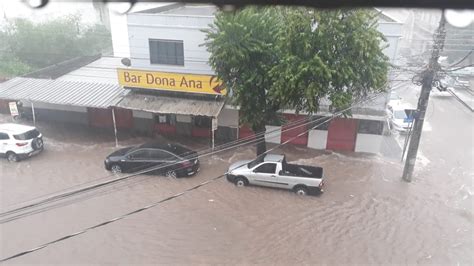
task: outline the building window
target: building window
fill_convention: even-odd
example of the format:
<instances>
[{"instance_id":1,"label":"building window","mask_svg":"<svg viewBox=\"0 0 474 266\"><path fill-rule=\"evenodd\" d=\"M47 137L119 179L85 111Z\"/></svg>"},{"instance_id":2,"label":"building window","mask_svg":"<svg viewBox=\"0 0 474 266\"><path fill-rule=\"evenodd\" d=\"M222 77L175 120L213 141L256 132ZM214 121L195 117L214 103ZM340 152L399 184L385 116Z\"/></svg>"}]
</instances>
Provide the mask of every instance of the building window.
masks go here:
<instances>
[{"instance_id":1,"label":"building window","mask_svg":"<svg viewBox=\"0 0 474 266\"><path fill-rule=\"evenodd\" d=\"M160 114L154 116L155 123L163 124L174 125L176 124L176 115L172 114Z\"/></svg>"},{"instance_id":2,"label":"building window","mask_svg":"<svg viewBox=\"0 0 474 266\"><path fill-rule=\"evenodd\" d=\"M364 134L368 134L381 135L383 132L384 121L371 120L359 120L358 123L358 133Z\"/></svg>"},{"instance_id":3,"label":"building window","mask_svg":"<svg viewBox=\"0 0 474 266\"><path fill-rule=\"evenodd\" d=\"M150 59L150 64L158 64L177 65L184 66L184 58L183 41L171 40L165 40L149 39Z\"/></svg>"}]
</instances>

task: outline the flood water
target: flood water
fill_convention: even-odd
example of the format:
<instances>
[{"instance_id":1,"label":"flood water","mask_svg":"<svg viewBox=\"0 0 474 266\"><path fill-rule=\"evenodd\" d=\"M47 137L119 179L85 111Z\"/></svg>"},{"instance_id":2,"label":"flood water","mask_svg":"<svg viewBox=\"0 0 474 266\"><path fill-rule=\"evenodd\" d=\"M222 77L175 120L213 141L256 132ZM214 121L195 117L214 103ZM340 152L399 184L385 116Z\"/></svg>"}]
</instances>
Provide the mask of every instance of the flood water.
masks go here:
<instances>
[{"instance_id":1,"label":"flood water","mask_svg":"<svg viewBox=\"0 0 474 266\"><path fill-rule=\"evenodd\" d=\"M223 178L158 206L7 262L13 264L64 264L68 263L131 264L155 263L166 264L332 264L408 264L473 265L472 163L451 164L448 157L436 156L418 162L416 176L412 183L400 182L403 167L399 161L386 159L377 155L343 154L315 151L289 145L277 151L287 154L288 161L325 167L325 193L315 197L298 197L291 192L257 187L237 188ZM143 175L108 187L95 193L43 212L0 225L1 231L0 258L6 257L119 216L187 189L223 173L230 163L255 156L252 148L242 147L237 149L202 158L201 172L193 178L177 179ZM24 201L87 182L93 183L113 178L103 167L103 158L115 149L113 140L107 134L93 137L81 137L82 132L65 128L52 131L40 124L46 138L46 151L38 156L16 164L0 161L1 179L1 212L21 205ZM144 138L131 138L121 141L121 146L143 142Z\"/></svg>"}]
</instances>

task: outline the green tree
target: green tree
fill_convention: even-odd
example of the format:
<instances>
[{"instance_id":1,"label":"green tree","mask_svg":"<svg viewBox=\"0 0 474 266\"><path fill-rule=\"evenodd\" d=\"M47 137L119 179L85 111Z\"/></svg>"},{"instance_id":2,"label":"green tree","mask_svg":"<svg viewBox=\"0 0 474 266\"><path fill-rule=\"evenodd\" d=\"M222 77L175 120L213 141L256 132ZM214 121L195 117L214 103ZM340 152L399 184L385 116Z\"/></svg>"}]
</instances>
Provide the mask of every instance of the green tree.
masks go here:
<instances>
[{"instance_id":1,"label":"green tree","mask_svg":"<svg viewBox=\"0 0 474 266\"><path fill-rule=\"evenodd\" d=\"M101 25L93 25L89 26L80 24L80 16L75 15L39 23L34 23L25 19L16 19L9 23L0 33L2 46L0 53L1 58L7 57L14 59L4 61L2 70L5 74L7 69L14 68L21 69L13 65L18 64L28 66L22 70L33 70L51 65L79 56L99 54L111 47L111 37L109 32ZM12 74L25 74L14 71ZM11 62L12 66L7 62Z\"/></svg>"},{"instance_id":2,"label":"green tree","mask_svg":"<svg viewBox=\"0 0 474 266\"><path fill-rule=\"evenodd\" d=\"M282 108L294 108L298 111L302 110L312 113L319 111L320 101L327 98L333 111L340 110L350 105L356 100L372 92L383 90L387 79L388 59L382 52L383 35L376 29L376 13L366 10L344 10L322 11L306 8L274 7L266 8L250 7L234 13L219 13L214 24L207 32L206 46L211 54L209 63L230 90L232 103L240 107L242 123L249 124L255 133L265 133L265 123L278 117L278 111ZM266 148L262 138L257 148L257 154L261 154Z\"/></svg>"},{"instance_id":3,"label":"green tree","mask_svg":"<svg viewBox=\"0 0 474 266\"><path fill-rule=\"evenodd\" d=\"M276 52L277 42L275 37L279 30L277 18L271 9L255 8L247 8L233 14L221 13L217 14L215 23L207 33L206 45L211 54L210 63L219 77L231 91L233 104L240 107L240 118L241 122L249 125L254 132L265 132L265 125L267 121L274 119L280 105L268 97L269 92L272 88L274 80L268 74L278 61ZM266 150L264 137L260 136L256 151L260 154Z\"/></svg>"}]
</instances>

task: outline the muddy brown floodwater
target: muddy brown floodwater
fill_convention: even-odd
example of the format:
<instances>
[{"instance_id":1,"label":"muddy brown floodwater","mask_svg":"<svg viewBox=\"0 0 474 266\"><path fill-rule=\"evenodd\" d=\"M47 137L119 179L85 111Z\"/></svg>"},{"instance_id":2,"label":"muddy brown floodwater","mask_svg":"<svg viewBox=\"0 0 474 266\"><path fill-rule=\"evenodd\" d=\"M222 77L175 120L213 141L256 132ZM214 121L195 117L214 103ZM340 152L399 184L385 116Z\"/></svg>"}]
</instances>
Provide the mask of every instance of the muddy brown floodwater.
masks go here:
<instances>
[{"instance_id":1,"label":"muddy brown floodwater","mask_svg":"<svg viewBox=\"0 0 474 266\"><path fill-rule=\"evenodd\" d=\"M374 155L336 154L288 146L278 151L287 154L289 161L322 166L325 172L325 193L316 197L298 197L291 192L257 187L238 188L221 179L153 208L21 257L10 260L6 264L64 264L68 263L129 264L157 263L162 264L331 264L407 264L472 265L473 232L472 201L472 165L459 172L455 168L439 167L419 162L417 177L410 185L400 181L402 166L398 161L393 161ZM231 162L253 157L253 148L242 147L235 150L221 153L202 159L202 170L196 177L181 179L168 179L164 177L143 175L109 187L95 194L46 211L1 225L1 242L0 257L6 257L134 210L184 190L223 173ZM27 200L84 183L113 178L103 168L103 158L115 148L110 136L82 137L80 130L58 129L56 134L42 125L46 138L46 151L38 156L16 164L0 161L1 179L1 208L2 212ZM144 138L130 138L120 143L126 145L143 142Z\"/></svg>"}]
</instances>

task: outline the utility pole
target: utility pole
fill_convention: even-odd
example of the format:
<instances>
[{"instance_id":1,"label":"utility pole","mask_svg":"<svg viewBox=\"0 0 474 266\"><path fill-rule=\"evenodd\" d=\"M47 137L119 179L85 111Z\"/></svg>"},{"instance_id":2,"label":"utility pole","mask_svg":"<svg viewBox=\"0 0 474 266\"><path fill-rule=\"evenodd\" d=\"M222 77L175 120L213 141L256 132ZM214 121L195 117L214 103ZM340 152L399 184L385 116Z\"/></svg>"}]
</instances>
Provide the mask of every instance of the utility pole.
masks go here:
<instances>
[{"instance_id":1,"label":"utility pole","mask_svg":"<svg viewBox=\"0 0 474 266\"><path fill-rule=\"evenodd\" d=\"M413 129L404 169L402 179L407 182L411 182L417 155L419 145L423 127L424 120L428 104L430 93L432 88L433 80L440 69L440 66L438 62L439 55L444 47L446 32L445 28L446 22L443 11L442 10L441 18L437 29L434 35L434 42L431 55L427 69L425 69L421 75L422 86L417 108L415 115L415 122Z\"/></svg>"}]
</instances>

